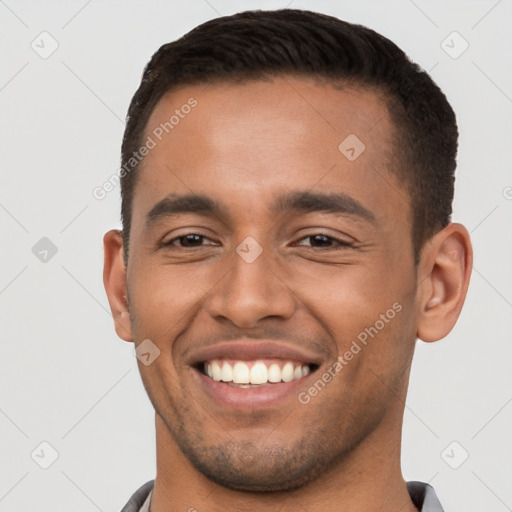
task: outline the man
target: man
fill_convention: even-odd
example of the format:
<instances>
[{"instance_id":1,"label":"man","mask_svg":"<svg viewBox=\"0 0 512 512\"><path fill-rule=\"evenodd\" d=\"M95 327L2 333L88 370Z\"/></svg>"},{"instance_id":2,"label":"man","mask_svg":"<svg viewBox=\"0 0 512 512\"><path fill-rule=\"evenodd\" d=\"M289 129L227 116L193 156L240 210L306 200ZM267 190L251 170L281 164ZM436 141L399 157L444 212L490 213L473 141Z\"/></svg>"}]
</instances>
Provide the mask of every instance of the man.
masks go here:
<instances>
[{"instance_id":1,"label":"man","mask_svg":"<svg viewBox=\"0 0 512 512\"><path fill-rule=\"evenodd\" d=\"M123 512L206 511L443 511L432 486L403 480L400 465L401 429L411 363L417 338L429 343L445 337L453 328L464 302L472 266L472 249L467 229L450 221L457 142L456 118L446 99L430 77L389 40L364 27L308 11L282 10L247 12L206 22L175 42L162 46L147 66L129 110L122 150L122 231L110 230L104 237L105 260L104 281L118 336L136 346L142 380L156 413L157 475L134 494Z\"/></svg>"}]
</instances>

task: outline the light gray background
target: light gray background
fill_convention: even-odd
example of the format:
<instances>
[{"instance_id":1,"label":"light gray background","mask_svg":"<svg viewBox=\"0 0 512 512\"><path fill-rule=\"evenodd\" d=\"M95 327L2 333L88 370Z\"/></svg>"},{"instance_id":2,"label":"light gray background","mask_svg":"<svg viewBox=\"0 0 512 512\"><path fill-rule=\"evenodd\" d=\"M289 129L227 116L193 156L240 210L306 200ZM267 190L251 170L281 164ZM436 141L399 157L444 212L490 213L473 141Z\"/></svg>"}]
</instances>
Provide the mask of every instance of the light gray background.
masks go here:
<instances>
[{"instance_id":1,"label":"light gray background","mask_svg":"<svg viewBox=\"0 0 512 512\"><path fill-rule=\"evenodd\" d=\"M512 265L512 176L509 156L512 141L511 0L451 1L278 1L190 0L186 2L72 1L0 1L1 64L0 69L0 227L1 231L0 300L1 349L0 366L0 511L117 511L139 485L155 476L154 412L141 383L131 344L117 339L102 282L102 233L119 225L119 188L99 202L91 193L118 169L124 116L146 62L158 47L208 19L246 9L291 7L317 10L369 26L393 40L428 71L446 93L458 116L460 144L453 220L464 223L471 233L475 251L474 269L467 301L457 326L445 340L431 344L418 342L404 424L403 465L405 478L431 481L447 511L501 512L512 508L512 374L511 369ZM42 237L48 237L59 250L44 263L31 250ZM45 60L30 45L50 50L52 40L39 34L46 30L60 46ZM449 56L461 50L463 41L451 33L456 30L470 46L458 59ZM58 452L58 459L46 470L38 465L51 462L51 450L44 440Z\"/></svg>"}]
</instances>

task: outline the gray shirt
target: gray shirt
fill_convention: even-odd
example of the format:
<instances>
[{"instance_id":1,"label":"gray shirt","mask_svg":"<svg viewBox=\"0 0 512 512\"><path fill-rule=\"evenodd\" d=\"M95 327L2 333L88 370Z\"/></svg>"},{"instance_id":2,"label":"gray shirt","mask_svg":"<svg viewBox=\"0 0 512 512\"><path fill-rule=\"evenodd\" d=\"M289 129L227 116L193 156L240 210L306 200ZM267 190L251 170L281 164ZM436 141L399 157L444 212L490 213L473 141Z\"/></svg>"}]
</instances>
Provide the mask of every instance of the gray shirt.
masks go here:
<instances>
[{"instance_id":1,"label":"gray shirt","mask_svg":"<svg viewBox=\"0 0 512 512\"><path fill-rule=\"evenodd\" d=\"M407 488L413 502L420 512L444 512L434 490L430 485L421 482L413 481L407 483ZM122 512L149 512L149 507L154 484L153 480L147 482L136 491L121 511Z\"/></svg>"}]
</instances>

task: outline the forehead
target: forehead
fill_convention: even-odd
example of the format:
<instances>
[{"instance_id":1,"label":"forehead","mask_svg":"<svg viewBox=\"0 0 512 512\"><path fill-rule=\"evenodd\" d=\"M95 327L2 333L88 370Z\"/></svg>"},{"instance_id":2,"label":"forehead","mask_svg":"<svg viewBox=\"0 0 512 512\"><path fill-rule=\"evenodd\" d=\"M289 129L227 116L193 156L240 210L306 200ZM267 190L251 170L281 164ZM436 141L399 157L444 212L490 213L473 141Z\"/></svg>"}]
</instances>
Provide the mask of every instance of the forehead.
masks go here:
<instances>
[{"instance_id":1,"label":"forehead","mask_svg":"<svg viewBox=\"0 0 512 512\"><path fill-rule=\"evenodd\" d=\"M310 78L284 76L266 80L249 81L244 83L222 82L205 85L183 86L166 93L153 110L146 127L146 135L155 132L167 140L163 143L181 143L193 130L197 144L201 143L203 148L220 153L227 147L231 152L233 143L245 144L245 152L251 151L260 142L272 148L279 146L285 150L294 139L301 147L322 139L325 147L337 150L339 142L352 132L368 145L370 150L386 150L394 127L390 120L387 101L379 90L345 85L336 86Z\"/></svg>"},{"instance_id":2,"label":"forehead","mask_svg":"<svg viewBox=\"0 0 512 512\"><path fill-rule=\"evenodd\" d=\"M266 81L254 81L241 84L219 83L181 87L165 94L153 111L147 124L143 141L153 140L152 147L140 166L141 175L135 192L134 217L145 214L155 202L170 193L202 193L241 207L269 202L278 194L290 189L328 191L337 190L381 206L386 206L386 195L405 197L390 170L394 164L393 150L394 128L385 99L375 90L352 87L337 88L311 79L286 76Z\"/></svg>"}]
</instances>

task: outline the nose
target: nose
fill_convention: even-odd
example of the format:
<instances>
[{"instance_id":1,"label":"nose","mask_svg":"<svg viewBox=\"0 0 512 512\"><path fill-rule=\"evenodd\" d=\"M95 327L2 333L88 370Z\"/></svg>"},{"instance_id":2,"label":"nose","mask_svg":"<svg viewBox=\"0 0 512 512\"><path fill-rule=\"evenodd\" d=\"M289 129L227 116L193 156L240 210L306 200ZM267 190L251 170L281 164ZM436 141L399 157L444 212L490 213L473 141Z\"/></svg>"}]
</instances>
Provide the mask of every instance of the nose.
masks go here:
<instances>
[{"instance_id":1,"label":"nose","mask_svg":"<svg viewBox=\"0 0 512 512\"><path fill-rule=\"evenodd\" d=\"M230 320L235 326L242 328L257 327L262 319L269 318L289 319L294 313L296 308L296 302L293 293L280 276L276 265L271 266L265 250L257 259L251 262L245 260L236 252L232 255L231 269L211 291L207 304L208 311L212 318L218 320L222 318Z\"/></svg>"}]
</instances>

